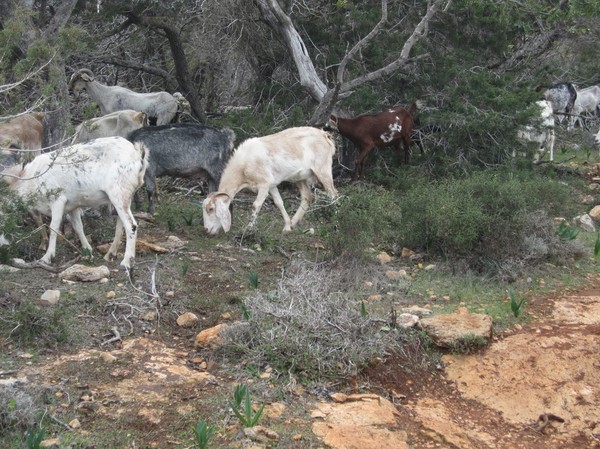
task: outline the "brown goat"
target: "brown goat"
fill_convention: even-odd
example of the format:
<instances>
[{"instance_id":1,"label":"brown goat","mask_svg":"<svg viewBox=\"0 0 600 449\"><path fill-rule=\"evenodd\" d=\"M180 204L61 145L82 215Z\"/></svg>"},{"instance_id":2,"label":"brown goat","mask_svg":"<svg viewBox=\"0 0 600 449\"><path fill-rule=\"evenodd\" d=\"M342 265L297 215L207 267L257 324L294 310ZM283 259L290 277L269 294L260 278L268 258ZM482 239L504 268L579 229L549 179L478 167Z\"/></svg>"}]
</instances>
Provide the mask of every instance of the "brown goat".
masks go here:
<instances>
[{"instance_id":1,"label":"brown goat","mask_svg":"<svg viewBox=\"0 0 600 449\"><path fill-rule=\"evenodd\" d=\"M413 115L420 106L419 102L414 102L408 109L401 107L396 107L374 115L365 114L349 119L341 118L334 115L330 116L328 126L337 131L356 145L359 151L355 166L353 180L364 179L364 167L369 153L376 147L391 145L400 153L403 146L404 152L404 162L409 163L410 153L411 136L413 129Z\"/></svg>"},{"instance_id":2,"label":"brown goat","mask_svg":"<svg viewBox=\"0 0 600 449\"><path fill-rule=\"evenodd\" d=\"M0 147L7 149L28 150L32 153L31 157L41 154L42 144L44 133L44 124L43 126L44 113L38 112L39 113L26 114L18 116L6 122L0 124Z\"/></svg>"}]
</instances>

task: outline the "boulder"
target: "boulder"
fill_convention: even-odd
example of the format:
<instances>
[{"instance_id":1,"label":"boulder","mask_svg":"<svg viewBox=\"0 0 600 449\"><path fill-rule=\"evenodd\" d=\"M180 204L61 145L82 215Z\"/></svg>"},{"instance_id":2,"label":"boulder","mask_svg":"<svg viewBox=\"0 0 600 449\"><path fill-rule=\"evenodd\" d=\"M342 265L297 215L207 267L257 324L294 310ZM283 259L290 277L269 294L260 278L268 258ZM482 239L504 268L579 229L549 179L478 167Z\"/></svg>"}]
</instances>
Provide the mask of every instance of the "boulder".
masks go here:
<instances>
[{"instance_id":1,"label":"boulder","mask_svg":"<svg viewBox=\"0 0 600 449\"><path fill-rule=\"evenodd\" d=\"M420 319L418 326L427 333L438 346L448 348L453 347L467 338L478 337L483 337L488 343L492 337L492 318L488 315L483 314L469 313L466 308L461 308L455 313L437 315Z\"/></svg>"},{"instance_id":2,"label":"boulder","mask_svg":"<svg viewBox=\"0 0 600 449\"><path fill-rule=\"evenodd\" d=\"M65 270L59 274L59 278L64 281L70 281L93 282L106 278L110 276L109 270L106 266L92 267L79 264L75 264Z\"/></svg>"}]
</instances>

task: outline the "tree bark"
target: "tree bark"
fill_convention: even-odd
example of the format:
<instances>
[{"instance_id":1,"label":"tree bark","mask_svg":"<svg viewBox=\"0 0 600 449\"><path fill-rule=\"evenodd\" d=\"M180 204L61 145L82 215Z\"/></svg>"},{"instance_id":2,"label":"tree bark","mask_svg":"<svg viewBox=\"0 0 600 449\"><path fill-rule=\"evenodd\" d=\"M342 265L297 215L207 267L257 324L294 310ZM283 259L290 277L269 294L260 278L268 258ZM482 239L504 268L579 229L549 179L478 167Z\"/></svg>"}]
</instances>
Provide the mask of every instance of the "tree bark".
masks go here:
<instances>
[{"instance_id":1,"label":"tree bark","mask_svg":"<svg viewBox=\"0 0 600 449\"><path fill-rule=\"evenodd\" d=\"M123 13L132 23L143 26L150 29L159 29L163 31L168 39L175 66L176 78L180 87L180 91L186 98L189 102L193 114L202 122L206 122L206 115L201 103L200 96L192 82L184 49L179 30L171 24L165 22L164 18L156 18L141 16L131 11Z\"/></svg>"},{"instance_id":2,"label":"tree bark","mask_svg":"<svg viewBox=\"0 0 600 449\"><path fill-rule=\"evenodd\" d=\"M306 47L302 38L295 28L290 18L282 9L277 0L254 0L261 12L263 19L281 36L289 50L293 58L299 73L301 85L305 87L309 93L315 100L320 101L324 96L328 89L324 82L319 77Z\"/></svg>"}]
</instances>

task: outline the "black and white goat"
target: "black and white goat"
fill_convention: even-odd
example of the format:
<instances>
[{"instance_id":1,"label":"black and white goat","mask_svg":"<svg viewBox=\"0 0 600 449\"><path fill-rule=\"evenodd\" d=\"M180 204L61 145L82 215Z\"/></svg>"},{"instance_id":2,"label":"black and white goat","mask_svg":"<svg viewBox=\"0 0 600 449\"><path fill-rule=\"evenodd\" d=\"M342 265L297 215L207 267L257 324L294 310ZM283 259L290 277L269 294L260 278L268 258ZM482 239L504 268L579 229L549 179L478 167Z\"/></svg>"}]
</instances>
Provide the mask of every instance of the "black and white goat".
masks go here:
<instances>
[{"instance_id":1,"label":"black and white goat","mask_svg":"<svg viewBox=\"0 0 600 449\"><path fill-rule=\"evenodd\" d=\"M338 196L332 178L332 162L335 151L334 141L328 133L319 129L310 127L288 128L278 133L262 137L247 139L237 148L223 172L217 192L209 194L203 203L203 217L205 230L212 235L217 235L222 228L227 233L232 225L230 206L233 199L238 192L247 188L257 193L249 226L254 225L262 205L269 194L280 211L285 221L283 232L290 232L303 217L313 199L309 184L316 181L321 183L326 192L332 197ZM301 204L292 219L288 215L277 186L285 181L296 183L301 195Z\"/></svg>"},{"instance_id":2,"label":"black and white goat","mask_svg":"<svg viewBox=\"0 0 600 449\"><path fill-rule=\"evenodd\" d=\"M82 208L112 204L118 215L114 240L105 257L106 261L116 255L122 239L124 229L126 236L126 249L121 265L126 268L131 268L135 257L135 248L137 232L137 224L131 211L130 206L134 192L142 185L148 154L143 144L134 145L122 137L110 137L98 139L40 155L28 164L19 164L4 170L0 175L12 190L21 197L30 201L31 210L51 217L49 245L46 253L40 260L49 264L55 255L57 234L65 213L69 216L73 229L78 237L84 250L93 251L84 233L81 217Z\"/></svg>"},{"instance_id":3,"label":"black and white goat","mask_svg":"<svg viewBox=\"0 0 600 449\"><path fill-rule=\"evenodd\" d=\"M548 151L550 155L550 161L553 161L555 137L553 109L551 102L546 100L540 100L535 103L539 107L540 113L538 123L528 125L518 131L518 137L524 141L537 143L538 145L534 158L534 163L538 164Z\"/></svg>"}]
</instances>

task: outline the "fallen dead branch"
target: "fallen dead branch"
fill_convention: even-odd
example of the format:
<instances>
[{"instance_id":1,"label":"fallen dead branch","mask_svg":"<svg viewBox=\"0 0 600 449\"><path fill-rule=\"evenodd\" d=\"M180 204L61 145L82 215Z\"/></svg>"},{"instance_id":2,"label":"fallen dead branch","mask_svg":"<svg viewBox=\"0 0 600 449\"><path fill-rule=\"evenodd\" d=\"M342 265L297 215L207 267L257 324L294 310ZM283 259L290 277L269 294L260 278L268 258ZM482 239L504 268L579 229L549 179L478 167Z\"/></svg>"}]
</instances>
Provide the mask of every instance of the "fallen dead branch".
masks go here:
<instances>
[{"instance_id":1,"label":"fallen dead branch","mask_svg":"<svg viewBox=\"0 0 600 449\"><path fill-rule=\"evenodd\" d=\"M59 273L70 267L81 260L81 255L75 258L60 266L53 266L46 263L40 260L33 262L25 262L20 259L12 259L10 265L16 268L25 269L32 269L39 268L43 269L52 273Z\"/></svg>"}]
</instances>

